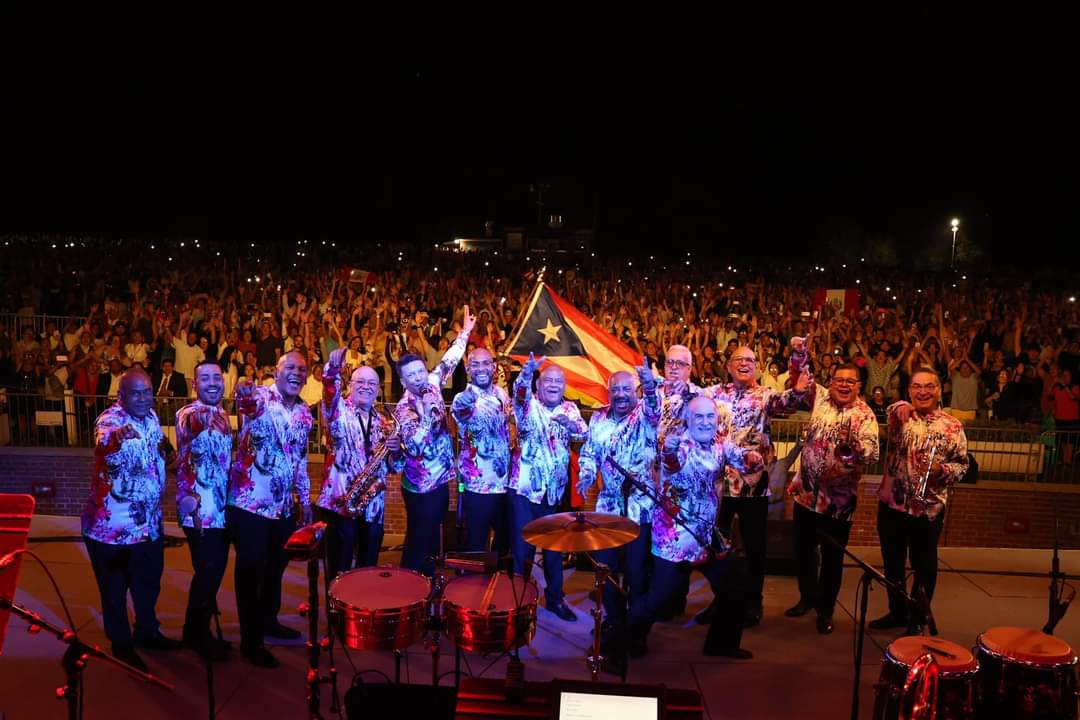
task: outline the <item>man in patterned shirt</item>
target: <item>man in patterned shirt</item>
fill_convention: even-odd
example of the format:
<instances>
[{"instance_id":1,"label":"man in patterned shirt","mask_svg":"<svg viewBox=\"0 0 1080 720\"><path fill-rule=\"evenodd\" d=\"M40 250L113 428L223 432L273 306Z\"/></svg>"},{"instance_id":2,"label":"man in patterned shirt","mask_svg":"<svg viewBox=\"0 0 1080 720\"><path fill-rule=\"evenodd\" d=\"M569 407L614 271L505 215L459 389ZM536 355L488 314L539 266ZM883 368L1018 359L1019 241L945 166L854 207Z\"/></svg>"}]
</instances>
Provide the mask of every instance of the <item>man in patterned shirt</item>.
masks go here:
<instances>
[{"instance_id":1,"label":"man in patterned shirt","mask_svg":"<svg viewBox=\"0 0 1080 720\"><path fill-rule=\"evenodd\" d=\"M100 592L105 632L112 644L113 655L145 672L148 668L135 651L134 646L165 650L178 649L181 644L162 635L155 611L164 565L163 525L161 503L166 481L166 461L172 457L172 448L162 434L159 421L153 409L153 392L150 378L140 368L133 368L122 374L116 403L103 412L95 422L95 468L88 500L82 514L82 533ZM127 595L130 590L136 618L134 635L128 621Z\"/></svg>"},{"instance_id":2,"label":"man in patterned shirt","mask_svg":"<svg viewBox=\"0 0 1080 720\"><path fill-rule=\"evenodd\" d=\"M405 392L395 408L395 417L400 426L405 462L402 480L402 494L406 509L406 534L401 566L430 576L434 570L434 562L439 550L441 529L449 506L449 482L454 473L453 443L449 430L441 392L442 385L452 374L464 355L475 320L466 304L463 311L462 329L434 369L429 373L422 358L412 353L405 354L397 360L398 372Z\"/></svg>"},{"instance_id":3,"label":"man in patterned shirt","mask_svg":"<svg viewBox=\"0 0 1080 720\"><path fill-rule=\"evenodd\" d=\"M696 566L705 575L717 597L731 590L723 586L731 568L731 558L713 545L713 530L720 501L717 490L726 467L733 466L743 471L761 470L762 458L756 450L749 450L717 435L717 407L709 398L700 396L690 400L685 410L686 431L668 433L661 451L660 465L661 469L660 506L654 506L652 513L652 543L653 569L646 595L632 604L628 616L624 648L614 636L607 647L608 657L607 668L617 674L624 674L626 649L637 655L646 652L645 638L660 612L685 586L684 579ZM741 618L720 616L711 626L705 644L705 654L747 659L753 654L740 648L742 629Z\"/></svg>"},{"instance_id":4,"label":"man in patterned shirt","mask_svg":"<svg viewBox=\"0 0 1080 720\"><path fill-rule=\"evenodd\" d=\"M225 522L225 511L232 446L232 433L228 415L222 407L224 380L222 371L215 361L204 361L196 365L194 381L197 400L181 408L176 414L178 457L176 473L178 521L187 539L193 568L183 634L184 642L202 654L223 660L227 648L210 635L209 623L216 606L216 598L226 568L228 556L228 540ZM188 514L180 514L188 497L195 501L194 511Z\"/></svg>"},{"instance_id":5,"label":"man in patterned shirt","mask_svg":"<svg viewBox=\"0 0 1080 720\"><path fill-rule=\"evenodd\" d=\"M240 625L242 654L257 667L275 668L279 663L263 643L264 636L295 640L300 632L282 625L277 618L281 603L281 582L288 560L283 547L296 526L295 503L299 502L302 523L311 523L310 481L307 472L307 444L312 418L307 406L298 397L306 381L308 368L303 354L294 351L282 355L278 362L273 386L256 386L249 380L240 381L235 390L237 409L243 420L235 462L231 468L226 523L236 547L235 584Z\"/></svg>"},{"instance_id":6,"label":"man in patterned shirt","mask_svg":"<svg viewBox=\"0 0 1080 720\"><path fill-rule=\"evenodd\" d=\"M329 527L326 537L329 568L327 583L340 573L352 569L355 560L358 567L376 566L383 538L386 478L389 472L400 472L403 465L400 437L395 433L387 436L389 425L375 409L375 399L381 385L377 374L371 367L361 366L351 373L348 396L343 398L341 371L348 348L339 348L332 353L323 373L323 416L328 438L322 486L316 507L320 517ZM347 503L348 490L358 481L375 483L372 498L360 516ZM360 478L373 451L384 443L387 451L385 460L369 470L370 477Z\"/></svg>"},{"instance_id":7,"label":"man in patterned shirt","mask_svg":"<svg viewBox=\"0 0 1080 720\"><path fill-rule=\"evenodd\" d=\"M487 551L489 530L494 532L494 548L501 558L508 550L508 518L506 489L510 470L510 420L512 413L510 399L505 390L493 384L496 363L486 348L477 348L470 353L466 362L469 384L464 391L456 395L452 404L452 413L458 428L459 440L458 473L465 487L458 500L463 503L466 532L466 551Z\"/></svg>"},{"instance_id":8,"label":"man in patterned shirt","mask_svg":"<svg viewBox=\"0 0 1080 720\"><path fill-rule=\"evenodd\" d=\"M842 546L847 546L863 468L877 461L879 453L877 422L872 410L860 397L858 368L852 364L842 364L833 372L827 395L811 389L814 396L813 407L801 456L800 470L788 489L794 495L795 547L800 601L784 613L789 617L800 617L815 608L817 612L817 629L822 635L833 632L833 612L841 585L844 555L841 549L820 537L819 533L826 533ZM819 580L817 554L820 547L821 565Z\"/></svg>"},{"instance_id":9,"label":"man in patterned shirt","mask_svg":"<svg viewBox=\"0 0 1080 720\"><path fill-rule=\"evenodd\" d=\"M915 577L915 597L925 591L926 602L932 600L937 576L937 544L943 527L947 490L968 471L967 442L962 423L940 409L941 381L936 371L929 367L922 367L913 372L908 389L911 402L899 401L888 407L888 435L886 464L879 494L877 525L886 578L898 586L905 584L905 566L910 550L910 561ZM903 597L895 592L889 592L889 613L869 623L872 629L884 629L907 626L907 634L921 634L926 620L921 613L908 614ZM916 489L929 472L925 495L919 496Z\"/></svg>"},{"instance_id":10,"label":"man in patterned shirt","mask_svg":"<svg viewBox=\"0 0 1080 720\"><path fill-rule=\"evenodd\" d=\"M578 491L584 498L596 481L598 472L602 473L603 484L596 502L596 512L622 515L639 524L641 533L630 544L621 548L597 551L594 559L607 565L614 572L624 572L629 585L629 603L633 604L644 595L647 585L647 567L651 544L652 500L624 480L619 467L651 486L656 452L656 430L661 410L656 380L651 371L642 366L637 368L637 378L627 371L613 372L608 381L609 406L595 411L590 419L588 438L580 452ZM609 582L604 588L603 601L610 633L620 633L624 627L627 601ZM640 403L636 393L639 382L644 393Z\"/></svg>"},{"instance_id":11,"label":"man in patterned shirt","mask_svg":"<svg viewBox=\"0 0 1080 720\"><path fill-rule=\"evenodd\" d=\"M513 387L513 406L518 430L518 445L514 453L510 487L515 492L511 497L511 536L515 574L523 574L527 561L532 562L536 548L523 540L522 529L530 521L556 512L568 482L569 446L572 440L586 440L588 428L575 404L564 399L566 382L563 370L552 363L540 373L535 397L532 388L533 378L545 359L530 355ZM543 557L546 608L565 622L575 622L576 616L563 599L562 556L559 552L544 550Z\"/></svg>"}]
</instances>

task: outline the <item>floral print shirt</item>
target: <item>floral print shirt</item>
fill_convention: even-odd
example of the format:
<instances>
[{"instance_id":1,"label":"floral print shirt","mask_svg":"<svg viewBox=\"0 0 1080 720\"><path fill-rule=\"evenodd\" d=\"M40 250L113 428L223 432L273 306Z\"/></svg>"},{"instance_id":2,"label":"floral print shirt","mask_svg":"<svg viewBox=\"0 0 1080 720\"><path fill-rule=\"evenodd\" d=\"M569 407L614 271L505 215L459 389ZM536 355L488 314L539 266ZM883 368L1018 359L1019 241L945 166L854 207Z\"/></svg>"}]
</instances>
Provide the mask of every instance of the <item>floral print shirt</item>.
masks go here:
<instances>
[{"instance_id":1,"label":"floral print shirt","mask_svg":"<svg viewBox=\"0 0 1080 720\"><path fill-rule=\"evenodd\" d=\"M533 396L530 379L519 375L513 388L513 405L518 431L518 446L513 453L510 488L536 505L546 501L551 505L557 505L567 485L569 476L569 445L572 440L581 441L587 438L588 428L575 403L565 400L549 409ZM566 418L567 428L557 421L560 416Z\"/></svg>"},{"instance_id":2,"label":"floral print shirt","mask_svg":"<svg viewBox=\"0 0 1080 720\"><path fill-rule=\"evenodd\" d=\"M923 417L913 411L907 422L901 423L895 413L897 407L908 404L900 400L888 408L888 440L885 470L879 493L879 499L893 509L919 517L923 515L934 521L945 509L947 489L964 476L968 469L967 440L961 421L938 409ZM924 501L914 496L930 462L933 449L933 461L942 463L942 478L929 480Z\"/></svg>"},{"instance_id":3,"label":"floral print shirt","mask_svg":"<svg viewBox=\"0 0 1080 720\"><path fill-rule=\"evenodd\" d=\"M458 473L467 490L474 493L489 494L505 493L510 473L510 422L512 415L510 398L506 391L494 384L485 390L470 383L469 388L478 400L471 407L461 401L462 392L455 397L452 407L452 412L458 428L459 444Z\"/></svg>"},{"instance_id":4,"label":"floral print shirt","mask_svg":"<svg viewBox=\"0 0 1080 720\"><path fill-rule=\"evenodd\" d=\"M233 437L228 414L221 406L211 406L197 400L177 410L176 427L178 450L176 473L176 498L178 506L185 497L195 495L199 499L198 518L203 528L221 529L225 527L225 511L233 441ZM188 515L178 518L182 527L194 527L193 517Z\"/></svg>"},{"instance_id":5,"label":"floral print shirt","mask_svg":"<svg viewBox=\"0 0 1080 720\"><path fill-rule=\"evenodd\" d=\"M157 541L163 534L161 502L166 482L165 462L161 449L163 438L158 417L152 410L141 420L134 418L117 402L104 411L95 421L94 473L91 480L90 495L82 513L82 532L88 538L111 545L129 545L145 541ZM123 440L119 431L129 425L139 436Z\"/></svg>"}]
</instances>

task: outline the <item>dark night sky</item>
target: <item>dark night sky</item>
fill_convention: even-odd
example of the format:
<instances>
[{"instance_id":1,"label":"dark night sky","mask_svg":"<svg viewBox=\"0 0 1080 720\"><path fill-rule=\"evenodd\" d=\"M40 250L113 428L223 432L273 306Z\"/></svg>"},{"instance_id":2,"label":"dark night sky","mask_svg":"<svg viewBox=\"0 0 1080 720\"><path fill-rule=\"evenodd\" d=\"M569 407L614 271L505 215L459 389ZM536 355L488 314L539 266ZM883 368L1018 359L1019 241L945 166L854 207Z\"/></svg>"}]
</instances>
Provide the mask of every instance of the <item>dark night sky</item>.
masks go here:
<instances>
[{"instance_id":1,"label":"dark night sky","mask_svg":"<svg viewBox=\"0 0 1080 720\"><path fill-rule=\"evenodd\" d=\"M597 226L600 243L609 248L677 241L702 249L727 241L738 247L802 248L837 231L910 237L941 234L954 213L992 256L1004 260L1037 235L1064 249L1079 229L1076 118L1064 17L986 17L983 11L876 11L852 16L786 16L637 18L637 22L595 24L571 17L477 29L465 18L426 18L427 31L399 19L321 16L297 6L277 17L228 16L206 7L45 10L37 5L0 9L0 111L7 126L0 137L0 231L165 234L263 233L386 240L478 229L484 219L518 225L536 218L529 182L551 183L547 201L574 226Z\"/></svg>"}]
</instances>

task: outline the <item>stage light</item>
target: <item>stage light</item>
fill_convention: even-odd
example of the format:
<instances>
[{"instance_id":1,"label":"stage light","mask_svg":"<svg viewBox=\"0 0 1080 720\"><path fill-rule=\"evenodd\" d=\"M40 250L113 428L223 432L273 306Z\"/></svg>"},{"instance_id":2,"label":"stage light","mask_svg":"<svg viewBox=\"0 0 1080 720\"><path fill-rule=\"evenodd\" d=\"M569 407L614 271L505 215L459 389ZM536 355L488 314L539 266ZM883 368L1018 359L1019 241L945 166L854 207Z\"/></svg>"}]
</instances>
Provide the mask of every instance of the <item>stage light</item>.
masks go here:
<instances>
[{"instance_id":1,"label":"stage light","mask_svg":"<svg viewBox=\"0 0 1080 720\"><path fill-rule=\"evenodd\" d=\"M1075 297L1074 296L1070 296L1069 298L1069 302L1072 303L1076 302L1075 301Z\"/></svg>"}]
</instances>

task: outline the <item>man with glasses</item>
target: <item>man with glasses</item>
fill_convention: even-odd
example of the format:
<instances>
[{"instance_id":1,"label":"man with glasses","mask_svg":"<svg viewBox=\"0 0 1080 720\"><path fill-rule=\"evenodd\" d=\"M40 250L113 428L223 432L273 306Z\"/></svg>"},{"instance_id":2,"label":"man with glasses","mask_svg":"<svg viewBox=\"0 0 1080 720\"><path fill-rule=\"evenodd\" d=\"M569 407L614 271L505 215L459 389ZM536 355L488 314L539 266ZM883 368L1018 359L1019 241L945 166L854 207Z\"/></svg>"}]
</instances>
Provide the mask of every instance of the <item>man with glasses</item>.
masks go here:
<instances>
[{"instance_id":1,"label":"man with glasses","mask_svg":"<svg viewBox=\"0 0 1080 720\"><path fill-rule=\"evenodd\" d=\"M967 444L962 422L941 410L941 380L935 369L924 366L914 371L908 387L910 402L898 401L888 408L886 465L879 493L877 525L886 578L898 586L905 584L905 566L909 556L915 579L913 594L917 597L924 593L926 605L932 600L937 576L937 545L943 524L948 489L966 474L968 467ZM924 612L909 612L902 595L889 591L889 613L869 623L872 629L907 627L907 635L921 635L926 620ZM925 478L926 484L924 492L919 488Z\"/></svg>"},{"instance_id":2,"label":"man with glasses","mask_svg":"<svg viewBox=\"0 0 1080 720\"><path fill-rule=\"evenodd\" d=\"M871 409L859 396L858 368L852 364L842 364L834 371L827 394L817 393L812 385L813 407L802 452L799 472L788 488L795 500L794 510L796 555L800 601L784 613L789 617L800 617L815 608L817 612L817 629L820 634L833 632L833 612L841 585L844 556L841 547L847 546L857 501L859 481L864 468L877 460L879 453L877 421ZM839 546L821 537L819 532L830 536ZM817 555L820 547L821 561L819 578Z\"/></svg>"},{"instance_id":3,"label":"man with glasses","mask_svg":"<svg viewBox=\"0 0 1080 720\"><path fill-rule=\"evenodd\" d=\"M509 550L507 496L506 492L510 469L510 421L512 410L508 393L494 384L495 364L492 354L486 348L476 348L469 355L465 364L469 383L464 391L456 395L452 404L452 413L458 428L459 440L458 474L465 488L458 499L463 505L466 530L466 551L484 551L488 549L489 530L494 533L494 549L501 558Z\"/></svg>"}]
</instances>

